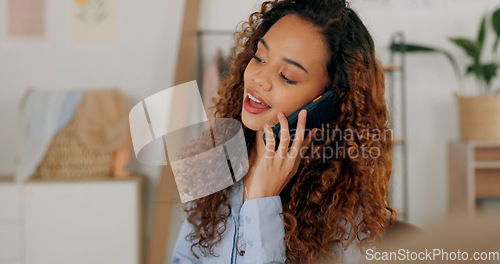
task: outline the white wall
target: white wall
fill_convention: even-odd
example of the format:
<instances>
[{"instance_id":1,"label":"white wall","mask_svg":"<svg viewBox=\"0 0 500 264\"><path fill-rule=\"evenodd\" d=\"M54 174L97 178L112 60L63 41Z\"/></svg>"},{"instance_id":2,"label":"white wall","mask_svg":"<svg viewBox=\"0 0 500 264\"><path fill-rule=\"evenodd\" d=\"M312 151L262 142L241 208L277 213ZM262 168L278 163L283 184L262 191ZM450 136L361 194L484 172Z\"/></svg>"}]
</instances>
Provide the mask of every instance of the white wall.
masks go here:
<instances>
[{"instance_id":1,"label":"white wall","mask_svg":"<svg viewBox=\"0 0 500 264\"><path fill-rule=\"evenodd\" d=\"M101 87L115 85L123 89L133 103L173 84L184 3L180 0L116 1L116 25L117 35L116 42L111 45L77 45L69 43L68 15L69 3L52 0L47 0L48 39L41 42L6 43L4 33L0 38L0 174L12 174L14 170L14 155L17 121L19 117L17 104L24 89L30 85L45 89L63 90L86 87ZM457 84L449 63L442 57L429 55L409 55L407 62L408 69L407 90L408 95L409 167L410 222L424 226L444 216L447 204L447 142L459 138L457 111L457 105L451 93L456 90ZM408 40L449 48L459 54L460 60L465 58L460 51L446 41L446 37L459 36L476 36L480 16L486 11L500 5L499 0L439 0L435 8L406 9L403 4L407 0L393 0L394 5L387 8L362 9L358 12L371 31L377 45L378 56L383 63L387 62L388 54L386 49L391 35L398 30L403 30ZM200 25L201 29L234 30L237 22L247 19L260 1L203 0ZM156 182L160 169L156 167L144 167L135 163L133 166L145 172ZM0 25L5 23L6 0L0 0ZM473 86L472 80L467 80L467 85Z\"/></svg>"}]
</instances>

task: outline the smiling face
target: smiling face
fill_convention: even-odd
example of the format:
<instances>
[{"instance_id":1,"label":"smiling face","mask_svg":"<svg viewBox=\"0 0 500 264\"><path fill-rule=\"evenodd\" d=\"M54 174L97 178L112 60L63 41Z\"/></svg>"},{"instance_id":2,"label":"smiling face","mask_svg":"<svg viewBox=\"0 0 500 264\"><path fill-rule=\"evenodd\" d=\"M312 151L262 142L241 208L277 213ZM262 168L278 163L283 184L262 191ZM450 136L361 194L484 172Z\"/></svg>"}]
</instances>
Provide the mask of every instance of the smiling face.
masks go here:
<instances>
[{"instance_id":1,"label":"smiling face","mask_svg":"<svg viewBox=\"0 0 500 264\"><path fill-rule=\"evenodd\" d=\"M273 125L278 123L277 113L282 112L288 116L321 94L329 81L326 66L330 54L323 37L316 26L294 14L285 16L276 22L261 39L258 44L254 57L248 64L244 73L244 92L242 114L242 121L245 126L256 131L262 131L265 123Z\"/></svg>"}]
</instances>

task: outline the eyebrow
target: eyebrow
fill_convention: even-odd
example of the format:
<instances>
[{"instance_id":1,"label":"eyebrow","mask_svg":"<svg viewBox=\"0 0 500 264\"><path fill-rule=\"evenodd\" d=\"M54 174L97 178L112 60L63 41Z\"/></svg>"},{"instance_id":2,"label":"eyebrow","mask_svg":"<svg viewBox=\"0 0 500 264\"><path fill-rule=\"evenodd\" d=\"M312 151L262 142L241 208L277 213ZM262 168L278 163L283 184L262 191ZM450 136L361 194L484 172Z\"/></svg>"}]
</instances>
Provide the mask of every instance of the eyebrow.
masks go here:
<instances>
[{"instance_id":1,"label":"eyebrow","mask_svg":"<svg viewBox=\"0 0 500 264\"><path fill-rule=\"evenodd\" d=\"M303 70L307 73L309 72L300 64L299 63L288 58L283 58L284 61L288 63L296 66Z\"/></svg>"},{"instance_id":2,"label":"eyebrow","mask_svg":"<svg viewBox=\"0 0 500 264\"><path fill-rule=\"evenodd\" d=\"M284 61L297 67L303 70L307 73L309 73L301 64L291 59L287 58L282 58ZM264 39L262 37L259 41L269 52L270 50L270 49L268 45Z\"/></svg>"},{"instance_id":3,"label":"eyebrow","mask_svg":"<svg viewBox=\"0 0 500 264\"><path fill-rule=\"evenodd\" d=\"M261 42L263 46L268 50L270 50L270 49L266 41L262 38L260 38L259 40L260 44Z\"/></svg>"}]
</instances>

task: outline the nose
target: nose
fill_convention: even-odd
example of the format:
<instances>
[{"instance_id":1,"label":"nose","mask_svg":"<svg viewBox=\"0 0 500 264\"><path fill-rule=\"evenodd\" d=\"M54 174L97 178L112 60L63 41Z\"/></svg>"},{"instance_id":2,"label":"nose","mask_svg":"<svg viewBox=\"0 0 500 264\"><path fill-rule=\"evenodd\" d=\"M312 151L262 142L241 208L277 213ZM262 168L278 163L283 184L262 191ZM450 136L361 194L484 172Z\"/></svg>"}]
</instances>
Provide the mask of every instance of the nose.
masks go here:
<instances>
[{"instance_id":1,"label":"nose","mask_svg":"<svg viewBox=\"0 0 500 264\"><path fill-rule=\"evenodd\" d=\"M260 69L253 74L252 78L255 85L255 87L257 87L265 91L270 91L272 88L272 84L269 77L269 70L264 69Z\"/></svg>"}]
</instances>

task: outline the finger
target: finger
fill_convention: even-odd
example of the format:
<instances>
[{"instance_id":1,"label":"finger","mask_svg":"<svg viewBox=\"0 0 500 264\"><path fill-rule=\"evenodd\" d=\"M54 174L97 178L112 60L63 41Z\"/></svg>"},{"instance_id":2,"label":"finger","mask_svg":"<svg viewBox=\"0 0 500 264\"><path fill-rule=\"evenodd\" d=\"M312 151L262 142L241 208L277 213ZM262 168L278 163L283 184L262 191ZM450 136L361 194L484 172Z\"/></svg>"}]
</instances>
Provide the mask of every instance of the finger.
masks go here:
<instances>
[{"instance_id":1,"label":"finger","mask_svg":"<svg viewBox=\"0 0 500 264\"><path fill-rule=\"evenodd\" d=\"M318 129L316 128L315 128L309 132L301 147L300 148L300 155L302 158L305 157L305 154L310 147L312 147L311 143L313 140L314 136Z\"/></svg>"},{"instance_id":2,"label":"finger","mask_svg":"<svg viewBox=\"0 0 500 264\"><path fill-rule=\"evenodd\" d=\"M301 147L304 140L306 122L307 118L307 110L303 109L299 114L298 118L298 122L295 135L294 138L291 148L289 152L289 156L292 158L296 158L299 153L299 148Z\"/></svg>"},{"instance_id":3,"label":"finger","mask_svg":"<svg viewBox=\"0 0 500 264\"><path fill-rule=\"evenodd\" d=\"M300 147L299 153L300 155L294 161L293 171L296 172L301 162L306 156L307 150L313 145L310 145L313 139L313 137L317 130L317 128L315 128L309 132L306 138L303 142Z\"/></svg>"},{"instance_id":4,"label":"finger","mask_svg":"<svg viewBox=\"0 0 500 264\"><path fill-rule=\"evenodd\" d=\"M289 131L288 122L283 113L280 112L278 115L278 119L280 123L281 128L280 135L280 141L278 149L278 153L280 158L285 158L287 155L288 148L290 140L290 135Z\"/></svg>"},{"instance_id":5,"label":"finger","mask_svg":"<svg viewBox=\"0 0 500 264\"><path fill-rule=\"evenodd\" d=\"M264 131L266 138L266 143L265 148L266 148L264 157L268 158L272 158L274 156L275 144L275 140L273 132L271 126L266 123L264 126Z\"/></svg>"}]
</instances>

